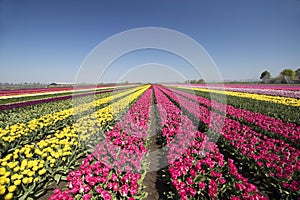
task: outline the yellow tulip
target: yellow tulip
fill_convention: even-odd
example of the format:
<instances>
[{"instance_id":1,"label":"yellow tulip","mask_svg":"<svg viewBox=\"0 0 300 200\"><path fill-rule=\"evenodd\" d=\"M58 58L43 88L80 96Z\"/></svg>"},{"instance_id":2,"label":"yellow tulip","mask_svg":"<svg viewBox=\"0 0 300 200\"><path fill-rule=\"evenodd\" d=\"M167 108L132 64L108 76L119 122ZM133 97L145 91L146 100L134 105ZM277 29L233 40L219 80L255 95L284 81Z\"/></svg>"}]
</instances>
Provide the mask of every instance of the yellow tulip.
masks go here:
<instances>
[{"instance_id":1,"label":"yellow tulip","mask_svg":"<svg viewBox=\"0 0 300 200\"><path fill-rule=\"evenodd\" d=\"M28 176L30 177L34 176L35 172L34 171L30 171L29 173L28 171Z\"/></svg>"},{"instance_id":2,"label":"yellow tulip","mask_svg":"<svg viewBox=\"0 0 300 200\"><path fill-rule=\"evenodd\" d=\"M36 171L40 168L38 166L34 166L32 169L34 171Z\"/></svg>"},{"instance_id":3,"label":"yellow tulip","mask_svg":"<svg viewBox=\"0 0 300 200\"><path fill-rule=\"evenodd\" d=\"M26 158L32 158L34 156L32 155L34 154L30 153L26 155Z\"/></svg>"},{"instance_id":4,"label":"yellow tulip","mask_svg":"<svg viewBox=\"0 0 300 200\"><path fill-rule=\"evenodd\" d=\"M1 167L0 170L0 175L4 175L6 171L7 170L3 167Z\"/></svg>"},{"instance_id":5,"label":"yellow tulip","mask_svg":"<svg viewBox=\"0 0 300 200\"><path fill-rule=\"evenodd\" d=\"M44 168L40 170L39 170L38 174L41 175L45 174L46 173L46 169Z\"/></svg>"},{"instance_id":6,"label":"yellow tulip","mask_svg":"<svg viewBox=\"0 0 300 200\"><path fill-rule=\"evenodd\" d=\"M0 186L0 195L1 195L5 194L6 190L6 187L4 186Z\"/></svg>"},{"instance_id":7,"label":"yellow tulip","mask_svg":"<svg viewBox=\"0 0 300 200\"><path fill-rule=\"evenodd\" d=\"M6 177L5 176L1 176L3 177L0 177L0 185L4 185L6 181Z\"/></svg>"},{"instance_id":8,"label":"yellow tulip","mask_svg":"<svg viewBox=\"0 0 300 200\"><path fill-rule=\"evenodd\" d=\"M18 174L14 174L11 176L11 180L13 180L18 179L19 175Z\"/></svg>"},{"instance_id":9,"label":"yellow tulip","mask_svg":"<svg viewBox=\"0 0 300 200\"><path fill-rule=\"evenodd\" d=\"M43 153L42 155L43 159L45 156L46 158L48 154L47 153Z\"/></svg>"},{"instance_id":10,"label":"yellow tulip","mask_svg":"<svg viewBox=\"0 0 300 200\"><path fill-rule=\"evenodd\" d=\"M22 166L26 167L28 162L27 159L23 159L25 160L22 160L21 165Z\"/></svg>"},{"instance_id":11,"label":"yellow tulip","mask_svg":"<svg viewBox=\"0 0 300 200\"><path fill-rule=\"evenodd\" d=\"M22 172L23 175L27 175L30 170L27 169L23 171Z\"/></svg>"},{"instance_id":12,"label":"yellow tulip","mask_svg":"<svg viewBox=\"0 0 300 200\"><path fill-rule=\"evenodd\" d=\"M21 184L21 180L16 180L13 182L15 183L13 184L17 186Z\"/></svg>"},{"instance_id":13,"label":"yellow tulip","mask_svg":"<svg viewBox=\"0 0 300 200\"><path fill-rule=\"evenodd\" d=\"M30 183L32 183L33 179L34 178L30 177L28 179L28 183L27 181L28 185Z\"/></svg>"},{"instance_id":14,"label":"yellow tulip","mask_svg":"<svg viewBox=\"0 0 300 200\"><path fill-rule=\"evenodd\" d=\"M12 193L16 190L16 186L14 185L13 185L9 187L8 190L11 194Z\"/></svg>"},{"instance_id":15,"label":"yellow tulip","mask_svg":"<svg viewBox=\"0 0 300 200\"><path fill-rule=\"evenodd\" d=\"M26 177L22 179L22 183L25 184L29 183L28 182L28 178Z\"/></svg>"},{"instance_id":16,"label":"yellow tulip","mask_svg":"<svg viewBox=\"0 0 300 200\"><path fill-rule=\"evenodd\" d=\"M18 172L20 169L19 165L18 167L17 165L13 170L14 172Z\"/></svg>"},{"instance_id":17,"label":"yellow tulip","mask_svg":"<svg viewBox=\"0 0 300 200\"><path fill-rule=\"evenodd\" d=\"M13 197L13 193L9 193L5 195L4 198L6 200L11 200Z\"/></svg>"}]
</instances>

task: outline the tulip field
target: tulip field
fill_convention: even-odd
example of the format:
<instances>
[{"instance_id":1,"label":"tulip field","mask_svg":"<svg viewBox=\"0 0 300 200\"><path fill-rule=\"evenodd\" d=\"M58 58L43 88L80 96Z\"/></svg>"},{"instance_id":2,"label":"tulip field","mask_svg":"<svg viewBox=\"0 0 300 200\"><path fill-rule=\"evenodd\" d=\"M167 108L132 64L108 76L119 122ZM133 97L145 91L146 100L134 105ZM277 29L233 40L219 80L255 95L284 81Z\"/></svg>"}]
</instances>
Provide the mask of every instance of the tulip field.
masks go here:
<instances>
[{"instance_id":1,"label":"tulip field","mask_svg":"<svg viewBox=\"0 0 300 200\"><path fill-rule=\"evenodd\" d=\"M201 84L147 84L145 85L133 85L73 88L55 88L11 90L0 90L0 200L18 199L23 200L48 199L52 200L137 199L228 199L232 200L247 199L300 199L300 86L282 85L213 84L209 85ZM166 157L160 157L166 164L152 176L151 182L149 178L152 152L159 151L152 149L156 145Z\"/></svg>"}]
</instances>

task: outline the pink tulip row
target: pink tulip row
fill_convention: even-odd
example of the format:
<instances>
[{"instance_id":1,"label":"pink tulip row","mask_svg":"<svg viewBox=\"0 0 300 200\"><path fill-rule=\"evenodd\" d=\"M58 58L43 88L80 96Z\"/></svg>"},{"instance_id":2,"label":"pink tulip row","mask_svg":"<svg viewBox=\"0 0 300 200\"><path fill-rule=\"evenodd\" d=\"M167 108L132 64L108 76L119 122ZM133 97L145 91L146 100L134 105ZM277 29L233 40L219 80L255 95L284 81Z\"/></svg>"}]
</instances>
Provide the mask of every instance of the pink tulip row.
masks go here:
<instances>
[{"instance_id":1,"label":"pink tulip row","mask_svg":"<svg viewBox=\"0 0 300 200\"><path fill-rule=\"evenodd\" d=\"M162 131L162 135L166 140L166 145L168 148L168 153L169 171L173 185L178 193L181 199L208 198L214 199L225 198L229 198L233 200L242 199L269 199L259 194L259 193L255 185L248 182L247 178L243 177L239 172L231 159L225 160L223 155L219 151L218 147L212 142L208 141L208 137L203 133L199 132L192 122L187 116L183 115L182 111L176 106L155 86L155 96L157 100L158 108L161 120Z\"/></svg>"},{"instance_id":2,"label":"pink tulip row","mask_svg":"<svg viewBox=\"0 0 300 200\"><path fill-rule=\"evenodd\" d=\"M207 108L189 100L168 90L161 87L162 90L173 99L189 112L201 121L205 123L208 127L220 133L234 148L239 153L250 159L249 163L255 163L257 167L261 167L269 177L273 177L285 188L289 188L294 191L298 191L300 187L299 176L298 174L300 170L300 151L281 140L270 138L254 131L249 127L234 120L211 111ZM221 123L223 123L222 130L217 125ZM211 124L209 119L213 119Z\"/></svg>"},{"instance_id":3,"label":"pink tulip row","mask_svg":"<svg viewBox=\"0 0 300 200\"><path fill-rule=\"evenodd\" d=\"M145 146L148 135L148 125L152 93L152 89L148 89L134 105L130 109L122 119L121 121L116 124L112 130L106 133L106 137L103 143L97 145L96 149L93 153L88 155L82 162L82 164L78 170L71 171L67 177L69 189L63 192L59 189L56 189L50 199L51 200L62 199L60 200L69 199L80 198L84 200L89 200L93 198L109 200L110 199L128 199L132 200L140 194L140 182L142 178L142 170L143 160L147 150Z\"/></svg>"},{"instance_id":4,"label":"pink tulip row","mask_svg":"<svg viewBox=\"0 0 300 200\"><path fill-rule=\"evenodd\" d=\"M209 107L213 106L215 109L219 110L224 111L228 114L240 120L242 119L248 122L255 124L263 129L283 136L296 144L300 144L300 126L293 123L288 122L284 122L280 119L276 119L259 113L255 113L241 108L236 108L230 105L225 105L216 101L207 99L199 96L178 90L170 89L171 91L186 97L202 104Z\"/></svg>"}]
</instances>

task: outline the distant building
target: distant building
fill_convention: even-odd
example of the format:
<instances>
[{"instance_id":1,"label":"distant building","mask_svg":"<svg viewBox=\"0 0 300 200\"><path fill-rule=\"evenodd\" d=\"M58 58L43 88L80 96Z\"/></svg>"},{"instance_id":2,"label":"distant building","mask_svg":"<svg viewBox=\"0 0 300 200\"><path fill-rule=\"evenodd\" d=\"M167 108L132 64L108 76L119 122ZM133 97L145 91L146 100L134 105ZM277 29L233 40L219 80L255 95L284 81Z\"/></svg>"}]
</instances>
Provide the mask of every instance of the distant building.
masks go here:
<instances>
[{"instance_id":1,"label":"distant building","mask_svg":"<svg viewBox=\"0 0 300 200\"><path fill-rule=\"evenodd\" d=\"M71 86L75 85L75 83L67 82L53 82L48 85L49 87L54 86Z\"/></svg>"}]
</instances>

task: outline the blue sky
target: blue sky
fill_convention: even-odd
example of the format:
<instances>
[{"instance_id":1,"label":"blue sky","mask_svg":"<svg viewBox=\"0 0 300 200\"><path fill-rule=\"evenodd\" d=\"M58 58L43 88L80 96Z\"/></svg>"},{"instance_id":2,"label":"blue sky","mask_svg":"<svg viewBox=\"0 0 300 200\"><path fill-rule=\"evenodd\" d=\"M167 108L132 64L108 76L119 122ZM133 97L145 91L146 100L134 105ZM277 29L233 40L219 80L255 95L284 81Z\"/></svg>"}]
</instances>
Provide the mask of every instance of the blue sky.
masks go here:
<instances>
[{"instance_id":1,"label":"blue sky","mask_svg":"<svg viewBox=\"0 0 300 200\"><path fill-rule=\"evenodd\" d=\"M0 82L40 82L47 83L55 81L62 82L74 82L79 68L86 57L98 44L113 35L129 29L144 27L162 27L172 29L183 33L194 39L205 48L216 64L224 80L254 79L259 77L260 73L266 69L274 76L278 75L284 68L296 69L300 67L300 0L209 0L181 1L177 0L153 1L111 1L31 0L1 0L0 8ZM110 72L105 77L106 82L115 82L117 78L115 74L124 75L134 66L150 63L159 63L163 65L169 65L185 74L186 79L200 78L190 68L189 64L172 54L155 50L141 50L122 57L112 64ZM177 76L165 72L165 68L160 72L159 67L155 66L147 78L159 82L162 78L154 75L158 73L164 73L166 80L175 80ZM141 78L143 70L137 70L127 77L130 82Z\"/></svg>"}]
</instances>

